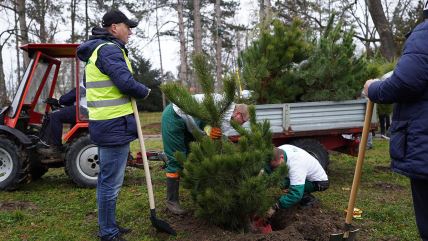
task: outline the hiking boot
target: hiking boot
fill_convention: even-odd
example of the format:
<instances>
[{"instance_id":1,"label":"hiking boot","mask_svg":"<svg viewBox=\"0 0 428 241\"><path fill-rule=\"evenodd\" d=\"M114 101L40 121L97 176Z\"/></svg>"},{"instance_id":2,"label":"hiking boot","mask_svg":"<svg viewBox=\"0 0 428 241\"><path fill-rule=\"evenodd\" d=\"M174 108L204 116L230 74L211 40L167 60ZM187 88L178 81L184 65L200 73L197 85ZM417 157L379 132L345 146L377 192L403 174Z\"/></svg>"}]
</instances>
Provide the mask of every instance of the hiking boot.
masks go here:
<instances>
[{"instance_id":1,"label":"hiking boot","mask_svg":"<svg viewBox=\"0 0 428 241\"><path fill-rule=\"evenodd\" d=\"M45 145L37 145L37 151L38 153L43 155L46 156L58 155L62 153L62 148L61 146Z\"/></svg>"},{"instance_id":2,"label":"hiking boot","mask_svg":"<svg viewBox=\"0 0 428 241\"><path fill-rule=\"evenodd\" d=\"M179 180L176 178L167 178L167 199L166 206L169 211L174 214L179 215L186 213L187 212L183 209L182 209L179 203Z\"/></svg>"}]
</instances>

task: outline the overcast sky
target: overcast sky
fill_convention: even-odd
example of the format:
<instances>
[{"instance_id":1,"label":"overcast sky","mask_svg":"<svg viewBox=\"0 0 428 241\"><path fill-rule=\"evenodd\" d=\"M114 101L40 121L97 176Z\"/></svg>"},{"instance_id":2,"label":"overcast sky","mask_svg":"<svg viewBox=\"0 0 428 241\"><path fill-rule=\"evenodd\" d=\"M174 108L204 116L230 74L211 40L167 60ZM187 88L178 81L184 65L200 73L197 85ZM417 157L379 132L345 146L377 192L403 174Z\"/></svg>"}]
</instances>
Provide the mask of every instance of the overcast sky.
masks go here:
<instances>
[{"instance_id":1,"label":"overcast sky","mask_svg":"<svg viewBox=\"0 0 428 241\"><path fill-rule=\"evenodd\" d=\"M142 53L144 57L150 60L154 68L160 68L160 62L157 38L154 38L156 31L154 14L149 21L145 20L140 22L137 31L144 31L145 36L150 37L146 39L140 40L134 37L131 37L131 44L138 47ZM170 37L161 37L161 47L162 51L164 72L171 71L176 77L178 74L177 66L179 65L179 43L177 39ZM238 13L235 17L234 22L246 25L250 22L250 17L258 7L257 1L253 0L240 0L240 7ZM6 80L10 80L11 76L15 76L14 70L16 69L16 53L13 45L6 46L2 53L4 62L4 68ZM0 31L12 28L8 23L13 23L13 15L2 12L0 14ZM64 26L63 28L55 37L56 42L59 43L64 42L70 35L70 26ZM177 21L177 16L175 11L171 11L167 12L159 12L159 18L161 22L170 20ZM172 24L163 26L163 30L171 29L174 24ZM1 37L1 44L4 40L4 36Z\"/></svg>"}]
</instances>

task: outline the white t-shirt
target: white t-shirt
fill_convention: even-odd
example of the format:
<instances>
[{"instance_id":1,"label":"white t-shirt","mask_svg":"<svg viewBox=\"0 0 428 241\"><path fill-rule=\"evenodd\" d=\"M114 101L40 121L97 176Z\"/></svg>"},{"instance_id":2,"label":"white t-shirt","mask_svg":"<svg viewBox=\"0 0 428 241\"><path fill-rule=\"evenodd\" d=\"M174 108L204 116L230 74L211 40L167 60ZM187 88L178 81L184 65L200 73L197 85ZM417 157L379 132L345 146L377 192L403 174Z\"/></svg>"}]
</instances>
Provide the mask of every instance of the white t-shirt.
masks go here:
<instances>
[{"instance_id":1,"label":"white t-shirt","mask_svg":"<svg viewBox=\"0 0 428 241\"><path fill-rule=\"evenodd\" d=\"M304 150L298 147L291 145L286 144L279 147L277 147L285 151L287 157L286 164L288 168L289 173L290 185L305 185L305 180L312 181L327 181L328 178L326 173L317 159Z\"/></svg>"},{"instance_id":2,"label":"white t-shirt","mask_svg":"<svg viewBox=\"0 0 428 241\"><path fill-rule=\"evenodd\" d=\"M234 130L231 126L230 122L233 112L235 108L235 103L232 102L230 106L226 111L221 127L222 130L222 134L228 136L228 133L233 131ZM173 103L172 107L177 114L178 115L184 119L191 117L184 112L177 106ZM204 94L194 94L196 95L192 95L195 100L200 103L202 102L205 96ZM217 102L221 101L223 98L223 96L219 94L214 94L214 101Z\"/></svg>"}]
</instances>

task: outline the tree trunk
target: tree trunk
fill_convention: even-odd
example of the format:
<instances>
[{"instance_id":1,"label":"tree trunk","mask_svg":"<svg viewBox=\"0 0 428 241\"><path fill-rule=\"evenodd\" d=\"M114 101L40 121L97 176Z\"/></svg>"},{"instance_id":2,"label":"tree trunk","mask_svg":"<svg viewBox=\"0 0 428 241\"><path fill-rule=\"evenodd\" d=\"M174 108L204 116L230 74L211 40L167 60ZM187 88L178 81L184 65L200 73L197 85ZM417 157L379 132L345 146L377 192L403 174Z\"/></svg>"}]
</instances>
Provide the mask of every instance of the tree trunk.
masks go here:
<instances>
[{"instance_id":1,"label":"tree trunk","mask_svg":"<svg viewBox=\"0 0 428 241\"><path fill-rule=\"evenodd\" d=\"M265 16L264 22L265 20L266 24L269 24L272 18L272 10L271 1L269 0L264 0L264 9L265 13L264 18Z\"/></svg>"},{"instance_id":2,"label":"tree trunk","mask_svg":"<svg viewBox=\"0 0 428 241\"><path fill-rule=\"evenodd\" d=\"M187 82L187 55L186 50L185 29L184 25L183 8L183 0L177 0L177 9L178 15L179 31L180 51L180 67L179 78L181 82L182 85Z\"/></svg>"},{"instance_id":3,"label":"tree trunk","mask_svg":"<svg viewBox=\"0 0 428 241\"><path fill-rule=\"evenodd\" d=\"M71 0L70 8L71 10L71 43L76 43L77 41L76 35L75 32L76 11L77 0ZM76 66L76 62L77 61L73 60L71 62L71 73L74 73L70 76L72 76L71 81L71 87L75 87L76 85L75 70Z\"/></svg>"},{"instance_id":4,"label":"tree trunk","mask_svg":"<svg viewBox=\"0 0 428 241\"><path fill-rule=\"evenodd\" d=\"M194 54L199 54L203 53L202 48L202 34L200 6L200 0L193 0L194 14ZM200 86L197 81L196 79L197 79L196 71L193 71L193 77L192 84L191 86L195 88L195 89L198 94L201 90Z\"/></svg>"},{"instance_id":5,"label":"tree trunk","mask_svg":"<svg viewBox=\"0 0 428 241\"><path fill-rule=\"evenodd\" d=\"M88 7L89 7L88 4L89 0L85 0L85 40L88 40L89 38L89 24Z\"/></svg>"},{"instance_id":6,"label":"tree trunk","mask_svg":"<svg viewBox=\"0 0 428 241\"><path fill-rule=\"evenodd\" d=\"M8 101L6 88L5 81L6 83L5 78L3 66L3 59L1 56L0 60L0 104L1 106L5 106L7 101ZM1 45L0 48L0 57L2 53L2 52L4 45Z\"/></svg>"},{"instance_id":7,"label":"tree trunk","mask_svg":"<svg viewBox=\"0 0 428 241\"><path fill-rule=\"evenodd\" d=\"M19 41L19 34L15 34L15 46L17 61L17 80L16 82L19 82L21 79L21 67L20 58ZM15 28L16 30L19 29L18 24L19 21L18 18L17 4L15 3L14 7L15 13L14 11L15 21ZM12 82L15 82L15 81L12 80ZM14 89L13 86L12 89Z\"/></svg>"},{"instance_id":8,"label":"tree trunk","mask_svg":"<svg viewBox=\"0 0 428 241\"><path fill-rule=\"evenodd\" d=\"M42 43L47 43L48 38L48 34L46 28L46 23L45 18L47 6L46 8L45 3L46 5L45 1L41 0L40 3L41 7L39 11L40 11L39 16L36 16L37 20L38 23L39 21L40 27L40 36L39 36L41 44Z\"/></svg>"},{"instance_id":9,"label":"tree trunk","mask_svg":"<svg viewBox=\"0 0 428 241\"><path fill-rule=\"evenodd\" d=\"M221 89L222 87L222 82L221 84L222 78L222 46L221 27L221 0L216 0L215 7L215 14L216 20L215 18L216 30L215 38L216 46L216 77L217 89Z\"/></svg>"},{"instance_id":10,"label":"tree trunk","mask_svg":"<svg viewBox=\"0 0 428 241\"><path fill-rule=\"evenodd\" d=\"M71 0L70 6L71 12L71 43L75 43L76 41L75 29L76 11L76 0Z\"/></svg>"},{"instance_id":11,"label":"tree trunk","mask_svg":"<svg viewBox=\"0 0 428 241\"><path fill-rule=\"evenodd\" d=\"M259 0L259 23L262 24L264 23L265 15L265 7L264 0Z\"/></svg>"},{"instance_id":12,"label":"tree trunk","mask_svg":"<svg viewBox=\"0 0 428 241\"><path fill-rule=\"evenodd\" d=\"M396 46L392 32L391 28L386 17L380 0L368 0L368 8L375 26L377 31L379 34L381 42L381 53L383 57L390 61L395 58L397 53Z\"/></svg>"},{"instance_id":13,"label":"tree trunk","mask_svg":"<svg viewBox=\"0 0 428 241\"><path fill-rule=\"evenodd\" d=\"M18 13L19 18L20 38L21 45L23 45L29 43L28 31L28 27L26 21L26 1L24 0L16 0L16 5ZM28 66L29 62L29 58L27 53L23 50L23 61L24 67Z\"/></svg>"},{"instance_id":14,"label":"tree trunk","mask_svg":"<svg viewBox=\"0 0 428 241\"><path fill-rule=\"evenodd\" d=\"M156 24L156 30L158 43L158 47L160 63L160 69L161 77L162 81L164 77L163 67L163 63L161 47L160 38L159 26L158 11L158 0L155 1L156 5L155 7L156 9L156 21L155 26ZM162 91L162 105L163 109L165 109L166 103L166 101L164 93Z\"/></svg>"},{"instance_id":15,"label":"tree trunk","mask_svg":"<svg viewBox=\"0 0 428 241\"><path fill-rule=\"evenodd\" d=\"M194 9L194 52L195 54L200 53L202 53L202 38L201 21L200 4L200 0L195 0L193 1Z\"/></svg>"}]
</instances>

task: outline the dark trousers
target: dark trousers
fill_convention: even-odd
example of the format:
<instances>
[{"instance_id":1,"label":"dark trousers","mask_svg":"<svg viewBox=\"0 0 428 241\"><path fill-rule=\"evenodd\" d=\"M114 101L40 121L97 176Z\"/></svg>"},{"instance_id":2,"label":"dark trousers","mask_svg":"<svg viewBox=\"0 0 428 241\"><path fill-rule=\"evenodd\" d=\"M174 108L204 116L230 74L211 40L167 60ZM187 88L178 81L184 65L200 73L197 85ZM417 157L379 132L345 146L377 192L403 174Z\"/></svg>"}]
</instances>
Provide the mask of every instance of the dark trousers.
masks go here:
<instances>
[{"instance_id":1,"label":"dark trousers","mask_svg":"<svg viewBox=\"0 0 428 241\"><path fill-rule=\"evenodd\" d=\"M413 199L414 209L415 211L416 221L421 239L424 241L428 241L428 193L427 189L428 185L428 180L416 179L411 179L411 186Z\"/></svg>"},{"instance_id":2,"label":"dark trousers","mask_svg":"<svg viewBox=\"0 0 428 241\"><path fill-rule=\"evenodd\" d=\"M46 132L43 139L47 144L57 146L61 146L62 144L63 123L74 124L76 119L76 106L68 106L54 111L49 114L49 120L46 127Z\"/></svg>"},{"instance_id":3,"label":"dark trousers","mask_svg":"<svg viewBox=\"0 0 428 241\"><path fill-rule=\"evenodd\" d=\"M386 134L386 130L387 132L390 126L390 118L388 114L382 114L380 115L379 116L379 120L380 124L381 132L382 135Z\"/></svg>"}]
</instances>

